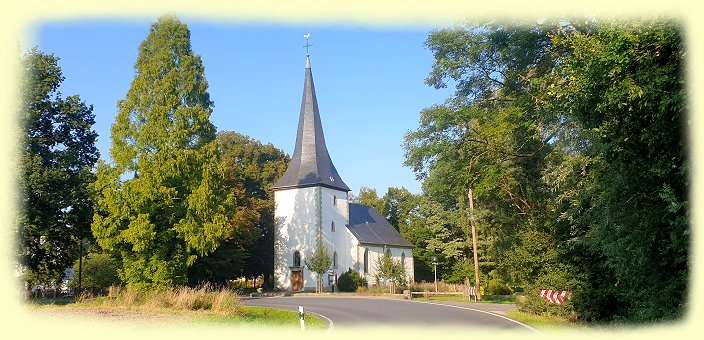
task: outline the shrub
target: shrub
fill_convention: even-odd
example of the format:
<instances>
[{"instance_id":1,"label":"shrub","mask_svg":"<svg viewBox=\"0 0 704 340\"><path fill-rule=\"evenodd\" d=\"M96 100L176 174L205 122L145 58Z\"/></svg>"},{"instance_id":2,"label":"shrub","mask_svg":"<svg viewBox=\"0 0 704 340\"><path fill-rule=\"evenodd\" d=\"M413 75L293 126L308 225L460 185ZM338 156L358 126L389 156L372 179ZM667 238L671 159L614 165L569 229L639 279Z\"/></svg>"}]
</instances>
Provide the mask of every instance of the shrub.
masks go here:
<instances>
[{"instance_id":1,"label":"shrub","mask_svg":"<svg viewBox=\"0 0 704 340\"><path fill-rule=\"evenodd\" d=\"M121 284L121 282L118 276L118 263L110 255L103 253L89 253L83 258L81 267L78 260L74 264L75 279L71 281L70 285L74 287L78 286L78 274L80 269L82 276L81 284L83 289L101 290L110 286Z\"/></svg>"},{"instance_id":2,"label":"shrub","mask_svg":"<svg viewBox=\"0 0 704 340\"><path fill-rule=\"evenodd\" d=\"M487 293L490 295L508 295L513 294L511 290L502 280L498 279L491 279L488 284Z\"/></svg>"},{"instance_id":3,"label":"shrub","mask_svg":"<svg viewBox=\"0 0 704 340\"><path fill-rule=\"evenodd\" d=\"M572 302L569 300L564 301L564 303L559 305L549 304L540 294L540 290L536 287L531 287L526 289L526 293L522 298L517 301L517 306L519 311L538 315L545 315L554 316L571 319L572 320L576 319L576 318Z\"/></svg>"},{"instance_id":4,"label":"shrub","mask_svg":"<svg viewBox=\"0 0 704 340\"><path fill-rule=\"evenodd\" d=\"M361 276L358 272L350 268L347 272L343 273L338 279L337 284L339 290L346 292L352 292L356 291L358 287L362 286L366 287L368 283L366 279Z\"/></svg>"},{"instance_id":5,"label":"shrub","mask_svg":"<svg viewBox=\"0 0 704 340\"><path fill-rule=\"evenodd\" d=\"M556 316L573 320L577 320L577 314L575 310L572 298L565 300L561 305L553 305L546 302L544 298L540 296L540 289L565 290L570 291L573 296L579 296L585 281L582 277L573 274L566 270L560 271L551 271L538 277L534 283L525 287L525 298L520 300L517 304L520 311L535 314ZM589 301L592 303L604 303L604 301Z\"/></svg>"}]
</instances>

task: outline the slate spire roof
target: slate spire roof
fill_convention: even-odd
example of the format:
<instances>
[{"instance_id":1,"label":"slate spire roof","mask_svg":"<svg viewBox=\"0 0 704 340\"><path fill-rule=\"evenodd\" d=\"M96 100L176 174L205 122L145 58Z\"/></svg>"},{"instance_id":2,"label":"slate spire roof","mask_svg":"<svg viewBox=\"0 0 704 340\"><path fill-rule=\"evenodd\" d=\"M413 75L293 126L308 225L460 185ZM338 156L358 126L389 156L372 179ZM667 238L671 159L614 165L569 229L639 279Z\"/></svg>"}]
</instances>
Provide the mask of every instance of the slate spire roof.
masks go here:
<instances>
[{"instance_id":1,"label":"slate spire roof","mask_svg":"<svg viewBox=\"0 0 704 340\"><path fill-rule=\"evenodd\" d=\"M344 191L350 191L349 187L345 184L332 163L325 142L313 80L309 57L307 55L303 95L300 112L295 148L293 155L285 173L273 186L273 190L281 190L313 186L322 186Z\"/></svg>"}]
</instances>

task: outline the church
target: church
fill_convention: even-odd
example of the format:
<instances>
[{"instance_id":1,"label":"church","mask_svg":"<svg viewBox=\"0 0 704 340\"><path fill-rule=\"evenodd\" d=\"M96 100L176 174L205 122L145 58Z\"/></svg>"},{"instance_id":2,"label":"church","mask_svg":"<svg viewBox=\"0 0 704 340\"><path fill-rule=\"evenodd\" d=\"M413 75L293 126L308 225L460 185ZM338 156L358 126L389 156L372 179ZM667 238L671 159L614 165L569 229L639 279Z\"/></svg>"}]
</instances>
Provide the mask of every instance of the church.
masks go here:
<instances>
[{"instance_id":1,"label":"church","mask_svg":"<svg viewBox=\"0 0 704 340\"><path fill-rule=\"evenodd\" d=\"M409 282L413 282L413 244L408 241L373 207L348 202L350 190L336 170L326 147L311 69L309 54L306 58L304 86L294 153L284 175L274 184L276 228L274 246L274 287L286 291L304 291L315 290L317 275L304 266L307 257L312 255L319 237L332 255L332 264L328 275L324 275L323 283L326 290L330 290L334 284L334 279L351 268L358 271L370 285L376 283L375 269L378 258L387 252L405 267Z\"/></svg>"}]
</instances>

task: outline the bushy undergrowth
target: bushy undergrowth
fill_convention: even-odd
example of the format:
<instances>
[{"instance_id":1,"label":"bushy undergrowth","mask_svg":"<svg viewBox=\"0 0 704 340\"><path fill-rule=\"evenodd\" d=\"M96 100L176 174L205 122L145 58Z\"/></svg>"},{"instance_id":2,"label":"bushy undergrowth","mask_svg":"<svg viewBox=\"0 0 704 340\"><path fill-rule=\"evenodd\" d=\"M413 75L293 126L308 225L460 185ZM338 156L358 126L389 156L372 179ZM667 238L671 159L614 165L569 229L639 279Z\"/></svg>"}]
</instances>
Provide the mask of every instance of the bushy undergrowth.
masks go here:
<instances>
[{"instance_id":1,"label":"bushy undergrowth","mask_svg":"<svg viewBox=\"0 0 704 340\"><path fill-rule=\"evenodd\" d=\"M525 313L547 316L554 316L573 321L578 319L571 300L566 300L561 304L557 305L548 303L540 294L540 289L532 287L526 290L526 294L522 298L517 301L518 310Z\"/></svg>"},{"instance_id":2,"label":"bushy undergrowth","mask_svg":"<svg viewBox=\"0 0 704 340\"><path fill-rule=\"evenodd\" d=\"M232 316L240 314L240 309L239 298L235 292L227 289L218 290L206 285L197 288L183 287L178 287L171 289L158 289L146 290L129 287L119 292L113 297L104 300L104 304L113 307L124 307L150 309L196 310L205 310L220 315Z\"/></svg>"},{"instance_id":3,"label":"bushy undergrowth","mask_svg":"<svg viewBox=\"0 0 704 340\"><path fill-rule=\"evenodd\" d=\"M467 292L467 286L464 284L448 283L441 281L437 281L437 288L438 292ZM420 283L413 283L410 285L410 289L417 292L422 291L435 292L435 283L431 282L422 282Z\"/></svg>"},{"instance_id":4,"label":"bushy undergrowth","mask_svg":"<svg viewBox=\"0 0 704 340\"><path fill-rule=\"evenodd\" d=\"M487 294L492 295L511 295L512 293L511 289L501 280L499 279L493 279L489 281L487 289Z\"/></svg>"}]
</instances>

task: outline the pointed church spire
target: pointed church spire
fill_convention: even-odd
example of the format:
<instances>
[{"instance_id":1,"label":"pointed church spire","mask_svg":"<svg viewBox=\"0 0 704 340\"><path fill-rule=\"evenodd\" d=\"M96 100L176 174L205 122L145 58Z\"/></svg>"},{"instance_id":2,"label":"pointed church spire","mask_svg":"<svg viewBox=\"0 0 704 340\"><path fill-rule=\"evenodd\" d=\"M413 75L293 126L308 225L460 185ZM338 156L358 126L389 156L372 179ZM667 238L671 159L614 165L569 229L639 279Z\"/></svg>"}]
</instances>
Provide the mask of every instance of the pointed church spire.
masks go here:
<instances>
[{"instance_id":1,"label":"pointed church spire","mask_svg":"<svg viewBox=\"0 0 704 340\"><path fill-rule=\"evenodd\" d=\"M313 186L322 186L344 191L350 191L349 187L345 184L337 172L330 158L325 142L312 75L309 56L307 55L303 95L300 112L296 142L293 155L285 173L273 186L273 190L280 190Z\"/></svg>"}]
</instances>

